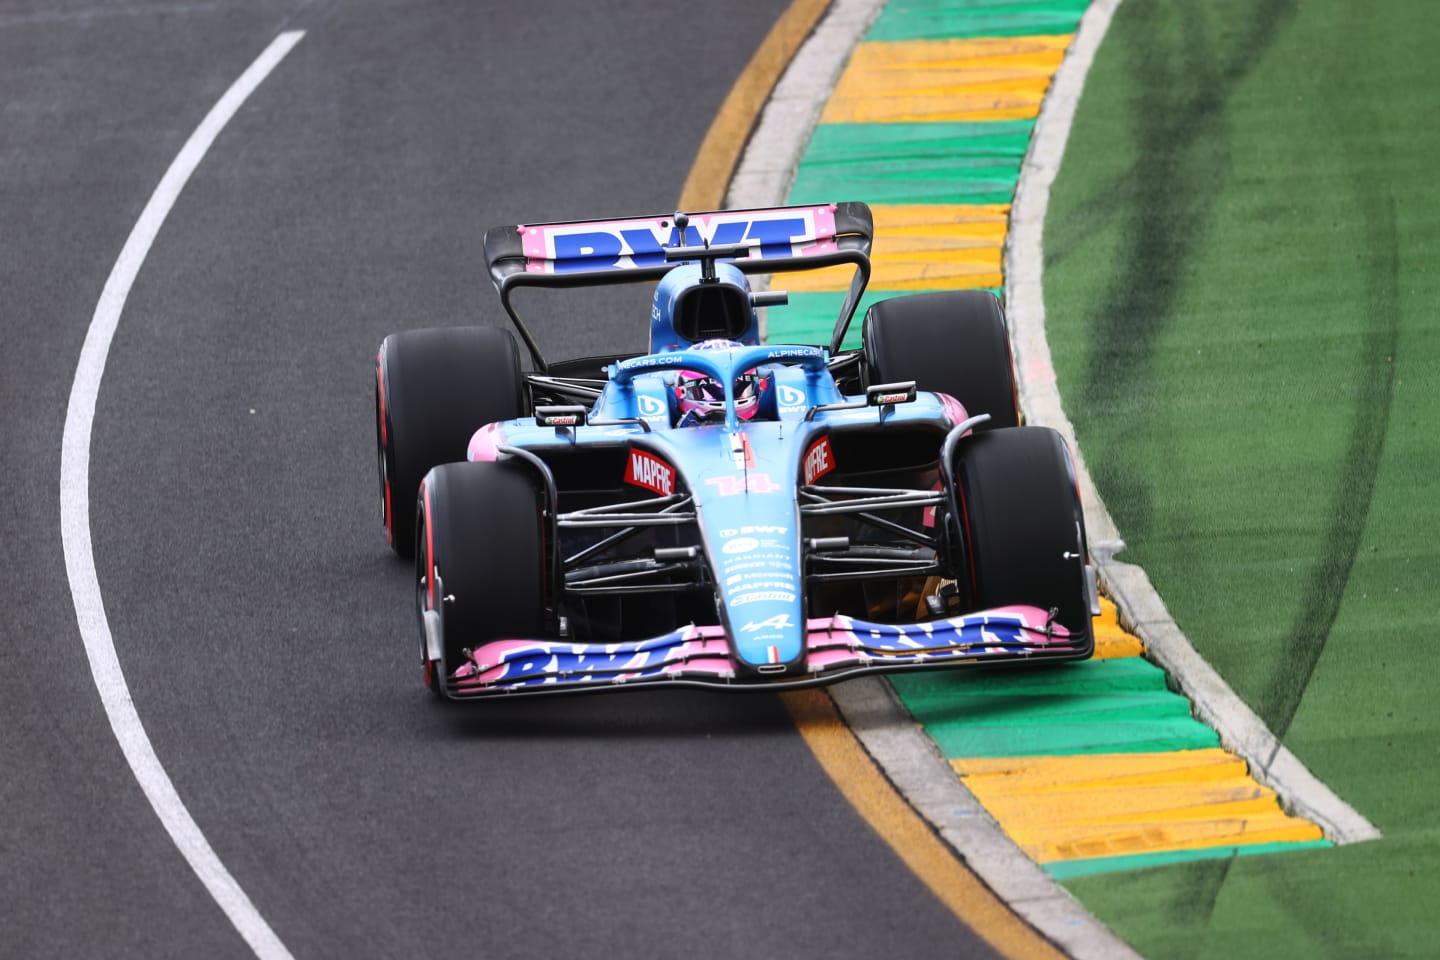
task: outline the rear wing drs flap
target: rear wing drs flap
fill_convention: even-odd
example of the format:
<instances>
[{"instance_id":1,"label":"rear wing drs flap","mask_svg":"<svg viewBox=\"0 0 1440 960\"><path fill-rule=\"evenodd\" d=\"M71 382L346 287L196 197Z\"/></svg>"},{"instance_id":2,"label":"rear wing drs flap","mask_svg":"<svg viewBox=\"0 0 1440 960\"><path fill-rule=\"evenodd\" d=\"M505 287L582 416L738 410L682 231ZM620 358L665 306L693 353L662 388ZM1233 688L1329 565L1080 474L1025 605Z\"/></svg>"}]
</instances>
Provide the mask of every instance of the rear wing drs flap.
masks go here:
<instances>
[{"instance_id":1,"label":"rear wing drs flap","mask_svg":"<svg viewBox=\"0 0 1440 960\"><path fill-rule=\"evenodd\" d=\"M682 239L673 214L632 218L497 226L487 231L483 242L487 266L502 303L540 371L549 369L531 334L512 306L512 291L521 286L554 287L594 286L657 280L678 263L666 258L666 248L750 244L750 256L728 261L747 274L786 272L849 264L856 268L837 320L830 350L837 353L869 278L874 219L863 201L722 211L689 214Z\"/></svg>"}]
</instances>

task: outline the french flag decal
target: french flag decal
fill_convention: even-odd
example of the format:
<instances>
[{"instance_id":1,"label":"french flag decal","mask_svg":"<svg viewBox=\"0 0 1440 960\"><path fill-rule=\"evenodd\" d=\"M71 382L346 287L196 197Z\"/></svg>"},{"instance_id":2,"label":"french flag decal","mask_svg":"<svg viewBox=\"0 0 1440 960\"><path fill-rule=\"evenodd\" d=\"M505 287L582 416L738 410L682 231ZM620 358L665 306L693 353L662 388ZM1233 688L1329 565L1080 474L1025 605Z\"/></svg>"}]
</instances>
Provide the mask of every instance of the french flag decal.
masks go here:
<instances>
[{"instance_id":1,"label":"french flag decal","mask_svg":"<svg viewBox=\"0 0 1440 960\"><path fill-rule=\"evenodd\" d=\"M778 646L772 645L766 648L767 661L772 664L777 664L781 662Z\"/></svg>"}]
</instances>

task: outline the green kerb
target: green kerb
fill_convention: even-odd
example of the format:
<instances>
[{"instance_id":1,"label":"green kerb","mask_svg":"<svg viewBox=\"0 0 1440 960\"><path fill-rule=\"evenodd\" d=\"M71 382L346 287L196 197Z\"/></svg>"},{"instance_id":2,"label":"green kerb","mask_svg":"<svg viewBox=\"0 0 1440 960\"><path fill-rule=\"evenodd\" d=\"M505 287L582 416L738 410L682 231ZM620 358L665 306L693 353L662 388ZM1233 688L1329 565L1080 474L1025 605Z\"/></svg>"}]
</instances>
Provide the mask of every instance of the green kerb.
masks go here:
<instances>
[{"instance_id":1,"label":"green kerb","mask_svg":"<svg viewBox=\"0 0 1440 960\"><path fill-rule=\"evenodd\" d=\"M891 0L865 38L869 42L1062 35L1073 34L1090 0L949 0Z\"/></svg>"},{"instance_id":2,"label":"green kerb","mask_svg":"<svg viewBox=\"0 0 1440 960\"><path fill-rule=\"evenodd\" d=\"M797 203L826 202L842 197L864 198L870 204L1010 203L1034 123L1033 119L982 123L863 123L819 124L799 164L790 199Z\"/></svg>"},{"instance_id":3,"label":"green kerb","mask_svg":"<svg viewBox=\"0 0 1440 960\"><path fill-rule=\"evenodd\" d=\"M1047 872L1059 880L1064 880L1113 872L1135 870L1203 860L1214 860L1334 846L1327 839L1309 841L1220 846L1196 849L1061 861L1043 865Z\"/></svg>"},{"instance_id":4,"label":"green kerb","mask_svg":"<svg viewBox=\"0 0 1440 960\"><path fill-rule=\"evenodd\" d=\"M1121 658L1022 670L978 670L972 673L937 673L896 676L891 681L907 708L948 758L956 758L1156 752L1219 747L1218 734L1192 717L1188 700L1168 687L1164 670L1140 658Z\"/></svg>"}]
</instances>

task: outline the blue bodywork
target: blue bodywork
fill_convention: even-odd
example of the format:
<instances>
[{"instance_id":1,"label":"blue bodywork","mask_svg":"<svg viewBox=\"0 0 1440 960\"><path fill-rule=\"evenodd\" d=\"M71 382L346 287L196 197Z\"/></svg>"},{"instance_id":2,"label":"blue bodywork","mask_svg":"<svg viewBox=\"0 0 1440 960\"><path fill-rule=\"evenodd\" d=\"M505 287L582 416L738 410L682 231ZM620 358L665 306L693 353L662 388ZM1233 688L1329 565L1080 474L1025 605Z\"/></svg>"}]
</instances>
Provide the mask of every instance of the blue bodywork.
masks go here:
<instances>
[{"instance_id":1,"label":"blue bodywork","mask_svg":"<svg viewBox=\"0 0 1440 960\"><path fill-rule=\"evenodd\" d=\"M655 495L688 496L721 623L711 627L691 625L621 643L590 643L524 638L487 643L451 678L451 696L589 689L628 683L741 684L758 680L801 685L859 673L979 659L1074 653L1062 628L1054 634L1043 610L1014 607L908 624L869 623L847 615L808 619L800 494L807 471L806 458L831 436L905 426L929 430L937 439L960 426L965 413L952 398L922 391L904 403L874 405L841 392L829 370L829 351L813 346L739 346L728 350L683 349L616 362L584 425L546 427L527 417L485 428L486 444L472 444L472 459L491 450L522 449L548 462L591 448L622 449L627 457L656 458L675 472L656 483ZM726 386L726 417L716 423L676 427L673 379L681 369L709 375ZM732 386L738 374L755 370L764 396L757 418L747 421L736 416Z\"/></svg>"}]
</instances>

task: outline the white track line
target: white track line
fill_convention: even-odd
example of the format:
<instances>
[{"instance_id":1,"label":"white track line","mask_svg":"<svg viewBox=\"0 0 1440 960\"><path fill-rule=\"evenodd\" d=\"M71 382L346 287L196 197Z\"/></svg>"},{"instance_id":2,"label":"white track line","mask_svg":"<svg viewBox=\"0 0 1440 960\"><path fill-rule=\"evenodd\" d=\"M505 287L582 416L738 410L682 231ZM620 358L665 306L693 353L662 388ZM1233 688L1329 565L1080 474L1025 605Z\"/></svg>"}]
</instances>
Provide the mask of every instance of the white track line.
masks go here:
<instances>
[{"instance_id":1,"label":"white track line","mask_svg":"<svg viewBox=\"0 0 1440 960\"><path fill-rule=\"evenodd\" d=\"M114 647L95 568L90 531L89 462L94 414L108 352L134 280L175 201L221 131L247 99L303 36L303 30L281 33L222 96L187 141L160 182L132 230L110 274L97 305L81 351L69 399L63 436L60 485L61 531L67 573L78 624L96 687L118 743L142 790L180 852L258 958L288 960L291 955L214 852L184 804L158 758L137 713Z\"/></svg>"}]
</instances>

